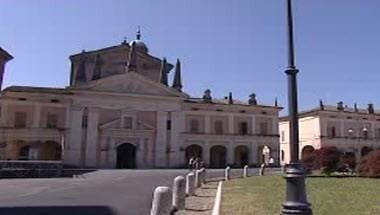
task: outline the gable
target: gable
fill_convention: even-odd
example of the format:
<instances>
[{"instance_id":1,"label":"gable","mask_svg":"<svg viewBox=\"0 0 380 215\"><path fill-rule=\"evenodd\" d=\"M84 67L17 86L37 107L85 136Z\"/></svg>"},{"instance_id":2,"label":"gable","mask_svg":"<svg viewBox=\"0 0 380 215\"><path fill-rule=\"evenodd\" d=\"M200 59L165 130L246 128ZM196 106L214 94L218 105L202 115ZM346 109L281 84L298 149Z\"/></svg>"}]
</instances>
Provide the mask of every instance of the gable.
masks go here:
<instances>
[{"instance_id":1,"label":"gable","mask_svg":"<svg viewBox=\"0 0 380 215\"><path fill-rule=\"evenodd\" d=\"M136 94L151 95L160 96L183 97L187 95L165 85L150 80L135 72L128 72L122 74L116 75L101 79L89 82L79 86L72 87L72 89L87 90L91 91L104 92L123 93Z\"/></svg>"}]
</instances>

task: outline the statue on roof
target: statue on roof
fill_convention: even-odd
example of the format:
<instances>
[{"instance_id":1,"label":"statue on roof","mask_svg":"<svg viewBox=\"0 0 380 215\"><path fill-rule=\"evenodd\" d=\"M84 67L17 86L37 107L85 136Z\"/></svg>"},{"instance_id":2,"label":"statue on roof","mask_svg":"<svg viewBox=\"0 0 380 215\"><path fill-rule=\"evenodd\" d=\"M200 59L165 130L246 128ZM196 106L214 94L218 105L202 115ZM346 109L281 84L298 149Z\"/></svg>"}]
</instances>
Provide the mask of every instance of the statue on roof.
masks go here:
<instances>
[{"instance_id":1,"label":"statue on roof","mask_svg":"<svg viewBox=\"0 0 380 215\"><path fill-rule=\"evenodd\" d=\"M203 97L202 97L205 102L212 102L211 90L210 89L206 89L204 92L204 93Z\"/></svg>"},{"instance_id":2,"label":"statue on roof","mask_svg":"<svg viewBox=\"0 0 380 215\"><path fill-rule=\"evenodd\" d=\"M256 95L257 94L253 93L249 95L249 98L248 103L251 105L257 105L257 102Z\"/></svg>"}]
</instances>

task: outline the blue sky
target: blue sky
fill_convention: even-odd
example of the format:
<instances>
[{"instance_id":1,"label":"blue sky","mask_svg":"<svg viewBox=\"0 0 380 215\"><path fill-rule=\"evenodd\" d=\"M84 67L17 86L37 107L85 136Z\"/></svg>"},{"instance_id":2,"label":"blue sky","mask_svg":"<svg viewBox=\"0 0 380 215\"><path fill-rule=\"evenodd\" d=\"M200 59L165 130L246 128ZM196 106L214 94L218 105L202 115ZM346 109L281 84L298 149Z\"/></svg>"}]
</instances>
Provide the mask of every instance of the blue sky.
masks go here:
<instances>
[{"instance_id":1,"label":"blue sky","mask_svg":"<svg viewBox=\"0 0 380 215\"><path fill-rule=\"evenodd\" d=\"M240 0L236 1L224 0L110 0L106 1L94 0L57 1L49 0L2 0L0 8L0 46L9 51L15 58L8 64L4 82L4 86L17 85L48 86L65 87L68 83L70 66L69 55L77 53L83 49L91 50L119 44L125 36L130 40L134 39L137 26L141 26L144 40L150 49L151 54L160 57L167 57L169 61L174 63L176 58L180 58L182 63L185 91L194 96L201 96L205 88L210 88L214 97L225 97L231 90L235 98L246 100L251 92L255 92L260 103L272 104L276 96L282 106L287 106L286 77L284 73L286 62L285 0ZM350 106L356 101L362 108L371 102L380 107L380 99L377 92L380 88L380 16L378 12L380 1L376 0L361 1L357 0L294 0L296 36L297 66L300 70L299 77L299 99L300 111L318 105L318 100L322 99L327 103L334 104L341 100Z\"/></svg>"}]
</instances>

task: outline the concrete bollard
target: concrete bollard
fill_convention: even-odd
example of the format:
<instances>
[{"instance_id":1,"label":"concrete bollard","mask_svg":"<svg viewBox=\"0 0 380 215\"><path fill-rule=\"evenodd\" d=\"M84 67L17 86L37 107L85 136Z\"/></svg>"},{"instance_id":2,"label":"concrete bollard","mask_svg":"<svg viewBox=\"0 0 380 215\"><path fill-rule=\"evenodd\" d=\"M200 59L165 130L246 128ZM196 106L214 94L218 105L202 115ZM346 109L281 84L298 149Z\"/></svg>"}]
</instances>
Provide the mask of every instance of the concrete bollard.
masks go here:
<instances>
[{"instance_id":1,"label":"concrete bollard","mask_svg":"<svg viewBox=\"0 0 380 215\"><path fill-rule=\"evenodd\" d=\"M189 173L188 175L187 173L186 180L186 195L189 196L193 196L194 194L195 177L194 173Z\"/></svg>"},{"instance_id":2,"label":"concrete bollard","mask_svg":"<svg viewBox=\"0 0 380 215\"><path fill-rule=\"evenodd\" d=\"M202 168L202 183L205 184L206 184L206 169L204 168Z\"/></svg>"},{"instance_id":3,"label":"concrete bollard","mask_svg":"<svg viewBox=\"0 0 380 215\"><path fill-rule=\"evenodd\" d=\"M245 165L243 171L243 177L246 178L248 177L248 165Z\"/></svg>"},{"instance_id":4,"label":"concrete bollard","mask_svg":"<svg viewBox=\"0 0 380 215\"><path fill-rule=\"evenodd\" d=\"M228 165L225 170L225 181L228 181L230 178L230 168Z\"/></svg>"},{"instance_id":5,"label":"concrete bollard","mask_svg":"<svg viewBox=\"0 0 380 215\"><path fill-rule=\"evenodd\" d=\"M165 186L158 186L154 191L151 210L150 215L168 215L171 213L172 207L172 192L170 188Z\"/></svg>"},{"instance_id":6,"label":"concrete bollard","mask_svg":"<svg viewBox=\"0 0 380 215\"><path fill-rule=\"evenodd\" d=\"M194 186L197 188L201 187L201 172L200 170L196 170L195 173L195 181Z\"/></svg>"},{"instance_id":7,"label":"concrete bollard","mask_svg":"<svg viewBox=\"0 0 380 215\"><path fill-rule=\"evenodd\" d=\"M180 210L184 210L185 208L185 200L186 196L185 183L185 178L182 176L178 176L174 179L173 190L173 207L175 211Z\"/></svg>"}]
</instances>

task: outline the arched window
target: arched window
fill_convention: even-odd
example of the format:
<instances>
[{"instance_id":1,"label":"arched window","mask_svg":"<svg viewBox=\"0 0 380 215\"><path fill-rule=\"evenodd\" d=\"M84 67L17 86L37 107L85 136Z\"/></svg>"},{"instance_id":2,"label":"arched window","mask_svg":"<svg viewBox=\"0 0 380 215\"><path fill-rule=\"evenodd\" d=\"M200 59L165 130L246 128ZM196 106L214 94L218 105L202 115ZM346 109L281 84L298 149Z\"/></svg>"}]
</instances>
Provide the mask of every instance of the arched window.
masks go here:
<instances>
[{"instance_id":1,"label":"arched window","mask_svg":"<svg viewBox=\"0 0 380 215\"><path fill-rule=\"evenodd\" d=\"M246 122L243 122L239 123L239 134L243 135L247 135L248 133L248 123Z\"/></svg>"},{"instance_id":2,"label":"arched window","mask_svg":"<svg viewBox=\"0 0 380 215\"><path fill-rule=\"evenodd\" d=\"M195 119L192 119L190 122L190 132L193 133L199 133L199 121Z\"/></svg>"},{"instance_id":3,"label":"arched window","mask_svg":"<svg viewBox=\"0 0 380 215\"><path fill-rule=\"evenodd\" d=\"M20 148L19 155L19 160L29 160L30 148L30 146L22 146L24 147Z\"/></svg>"},{"instance_id":4,"label":"arched window","mask_svg":"<svg viewBox=\"0 0 380 215\"><path fill-rule=\"evenodd\" d=\"M223 122L220 120L216 120L218 121L215 121L214 125L215 129L215 133L218 134L223 134Z\"/></svg>"}]
</instances>

